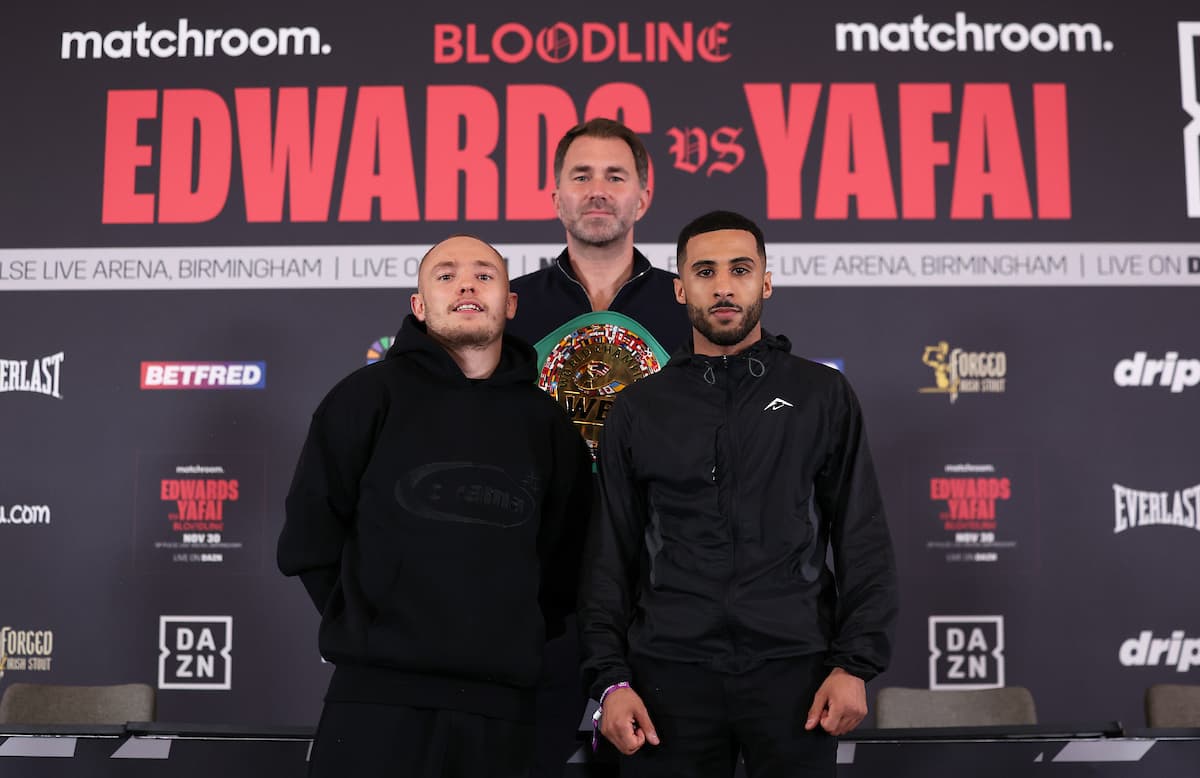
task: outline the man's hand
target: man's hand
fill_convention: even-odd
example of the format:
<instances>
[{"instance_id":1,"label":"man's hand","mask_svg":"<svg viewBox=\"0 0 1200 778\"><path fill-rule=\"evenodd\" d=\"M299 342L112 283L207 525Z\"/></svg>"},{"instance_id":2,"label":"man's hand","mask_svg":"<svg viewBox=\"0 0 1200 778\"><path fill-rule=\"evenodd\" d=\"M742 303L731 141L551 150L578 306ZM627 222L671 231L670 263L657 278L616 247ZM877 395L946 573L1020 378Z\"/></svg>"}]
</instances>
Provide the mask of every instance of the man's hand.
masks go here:
<instances>
[{"instance_id":1,"label":"man's hand","mask_svg":"<svg viewBox=\"0 0 1200 778\"><path fill-rule=\"evenodd\" d=\"M813 730L818 724L831 735L840 736L852 731L863 719L868 711L864 681L841 668L834 668L816 693L805 726L805 730Z\"/></svg>"},{"instance_id":2,"label":"man's hand","mask_svg":"<svg viewBox=\"0 0 1200 778\"><path fill-rule=\"evenodd\" d=\"M600 722L600 731L622 754L631 755L643 746L647 741L653 745L659 745L659 740L642 699L631 688L618 688L610 692L604 700Z\"/></svg>"}]
</instances>

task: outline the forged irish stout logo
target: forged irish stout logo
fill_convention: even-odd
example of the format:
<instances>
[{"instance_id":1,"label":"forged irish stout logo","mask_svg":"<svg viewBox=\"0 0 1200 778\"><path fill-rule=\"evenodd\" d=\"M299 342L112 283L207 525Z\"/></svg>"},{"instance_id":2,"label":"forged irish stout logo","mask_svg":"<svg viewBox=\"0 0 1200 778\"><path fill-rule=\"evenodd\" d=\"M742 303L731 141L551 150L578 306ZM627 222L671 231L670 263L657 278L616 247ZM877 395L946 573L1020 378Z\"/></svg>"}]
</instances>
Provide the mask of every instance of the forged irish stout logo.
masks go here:
<instances>
[{"instance_id":1,"label":"forged irish stout logo","mask_svg":"<svg viewBox=\"0 0 1200 778\"><path fill-rule=\"evenodd\" d=\"M52 655L54 644L53 630L20 629L5 625L0 628L0 679L8 672L50 672L52 665Z\"/></svg>"},{"instance_id":2,"label":"forged irish stout logo","mask_svg":"<svg viewBox=\"0 0 1200 778\"><path fill-rule=\"evenodd\" d=\"M231 690L232 666L232 616L160 616L158 688L186 690Z\"/></svg>"},{"instance_id":3,"label":"forged irish stout logo","mask_svg":"<svg viewBox=\"0 0 1200 778\"><path fill-rule=\"evenodd\" d=\"M919 393L937 393L948 394L951 403L955 403L960 394L975 393L1003 393L1006 387L1007 361L1006 352L970 352L960 348L951 348L947 341L941 341L933 346L926 346L921 358L923 363L934 371L935 386L919 388Z\"/></svg>"},{"instance_id":4,"label":"forged irish stout logo","mask_svg":"<svg viewBox=\"0 0 1200 778\"><path fill-rule=\"evenodd\" d=\"M605 420L617 394L636 381L661 369L660 355L666 356L661 346L632 319L612 312L601 312L579 316L538 343L537 349L543 365L539 377L539 387L557 399L582 434L594 459L598 456L598 442Z\"/></svg>"},{"instance_id":5,"label":"forged irish stout logo","mask_svg":"<svg viewBox=\"0 0 1200 778\"><path fill-rule=\"evenodd\" d=\"M1005 679L1003 616L929 616L930 689L983 689L1004 687Z\"/></svg>"}]
</instances>

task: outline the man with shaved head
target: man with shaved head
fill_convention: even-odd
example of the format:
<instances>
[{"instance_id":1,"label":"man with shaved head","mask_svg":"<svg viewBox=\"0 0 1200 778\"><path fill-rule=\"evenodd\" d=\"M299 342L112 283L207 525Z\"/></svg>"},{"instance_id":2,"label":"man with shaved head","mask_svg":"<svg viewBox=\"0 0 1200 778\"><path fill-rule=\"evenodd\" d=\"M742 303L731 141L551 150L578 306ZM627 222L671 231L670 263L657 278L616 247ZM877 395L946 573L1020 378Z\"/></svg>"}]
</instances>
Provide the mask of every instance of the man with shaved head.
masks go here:
<instances>
[{"instance_id":1,"label":"man with shaved head","mask_svg":"<svg viewBox=\"0 0 1200 778\"><path fill-rule=\"evenodd\" d=\"M330 391L314 414L286 501L286 521L277 546L280 571L299 577L321 615L319 642L322 657L335 665L311 756L311 776L448 776L509 778L528 775L534 757L534 701L545 637L557 631L573 604L591 488L590 458L581 439L556 403L537 387L534 349L503 331L517 308L502 258L484 241L460 234L435 245L423 258L411 309L385 359L351 373Z\"/></svg>"}]
</instances>

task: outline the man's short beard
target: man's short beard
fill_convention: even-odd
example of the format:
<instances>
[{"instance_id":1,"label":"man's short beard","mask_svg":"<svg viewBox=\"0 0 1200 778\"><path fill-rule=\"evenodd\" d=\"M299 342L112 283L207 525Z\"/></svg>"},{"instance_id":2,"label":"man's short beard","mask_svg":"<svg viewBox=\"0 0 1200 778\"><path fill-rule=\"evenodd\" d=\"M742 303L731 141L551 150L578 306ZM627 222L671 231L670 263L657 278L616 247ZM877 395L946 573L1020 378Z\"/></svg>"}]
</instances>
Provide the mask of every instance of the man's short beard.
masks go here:
<instances>
[{"instance_id":1,"label":"man's short beard","mask_svg":"<svg viewBox=\"0 0 1200 778\"><path fill-rule=\"evenodd\" d=\"M760 299L743 309L743 318L740 325L732 329L717 329L708 318L709 310L689 303L687 306L689 318L694 328L699 331L704 338L714 345L721 347L727 347L736 345L742 342L759 323L762 309L762 300Z\"/></svg>"},{"instance_id":2,"label":"man's short beard","mask_svg":"<svg viewBox=\"0 0 1200 778\"><path fill-rule=\"evenodd\" d=\"M620 213L614 213L615 221L610 230L596 230L586 231L583 226L584 218L579 217L565 223L566 230L574 238L582 244L599 247L607 246L624 238L631 231L633 224L622 219Z\"/></svg>"},{"instance_id":3,"label":"man's short beard","mask_svg":"<svg viewBox=\"0 0 1200 778\"><path fill-rule=\"evenodd\" d=\"M488 331L460 329L452 329L448 331L429 332L432 338L445 347L456 348L484 348L503 336L503 328L498 331Z\"/></svg>"}]
</instances>

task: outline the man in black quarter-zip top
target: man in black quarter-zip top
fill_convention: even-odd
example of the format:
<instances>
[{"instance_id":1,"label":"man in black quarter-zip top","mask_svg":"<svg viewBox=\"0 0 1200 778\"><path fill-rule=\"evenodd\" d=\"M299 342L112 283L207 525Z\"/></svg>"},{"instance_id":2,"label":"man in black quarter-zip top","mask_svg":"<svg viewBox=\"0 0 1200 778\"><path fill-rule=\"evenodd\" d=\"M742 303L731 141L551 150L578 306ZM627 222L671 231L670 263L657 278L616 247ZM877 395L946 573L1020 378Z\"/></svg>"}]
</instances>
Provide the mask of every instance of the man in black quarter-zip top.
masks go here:
<instances>
[{"instance_id":1,"label":"man in black quarter-zip top","mask_svg":"<svg viewBox=\"0 0 1200 778\"><path fill-rule=\"evenodd\" d=\"M858 401L840 371L791 355L788 339L765 332L759 324L763 302L772 293L762 232L750 219L718 210L686 225L678 239L677 301L686 305L693 329L693 348L675 355L665 368L624 391L609 413L600 446L601 516L590 528L579 610L585 684L602 705L597 714L598 731L622 752L622 775L731 778L740 752L750 778L835 775L837 737L857 727L867 712L865 683L887 667L898 600L893 552Z\"/></svg>"},{"instance_id":2,"label":"man in black quarter-zip top","mask_svg":"<svg viewBox=\"0 0 1200 778\"><path fill-rule=\"evenodd\" d=\"M647 212L651 199L648 152L637 134L618 121L596 118L569 129L557 144L553 165L555 210L566 231L566 247L551 265L513 280L520 305L507 331L535 345L539 360L539 385L561 404L596 458L599 433L615 396L634 381L659 369L691 336L685 309L674 302L673 273L655 267L634 245L634 225ZM538 698L538 750L536 778L561 777L568 759L579 747L577 736L587 703L578 686L579 654L574 619L569 620L566 635L547 644L545 671Z\"/></svg>"}]
</instances>

